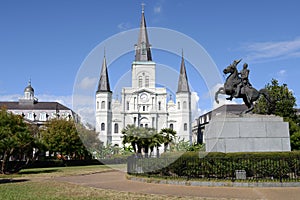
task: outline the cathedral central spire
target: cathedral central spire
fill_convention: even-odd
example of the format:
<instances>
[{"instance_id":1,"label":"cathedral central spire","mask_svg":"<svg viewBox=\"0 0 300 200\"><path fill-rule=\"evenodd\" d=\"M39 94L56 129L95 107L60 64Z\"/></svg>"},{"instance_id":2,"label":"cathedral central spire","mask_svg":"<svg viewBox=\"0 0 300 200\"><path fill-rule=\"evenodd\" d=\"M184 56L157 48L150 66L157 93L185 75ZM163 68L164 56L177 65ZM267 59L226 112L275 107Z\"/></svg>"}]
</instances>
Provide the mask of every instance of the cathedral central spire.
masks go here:
<instances>
[{"instance_id":1,"label":"cathedral central spire","mask_svg":"<svg viewBox=\"0 0 300 200\"><path fill-rule=\"evenodd\" d=\"M136 47L135 51L135 61L152 61L151 51L150 49L151 45L149 43L148 35L146 26L146 22L144 12L144 4L142 4L142 14L140 26L140 30L139 34L138 43L134 46Z\"/></svg>"}]
</instances>

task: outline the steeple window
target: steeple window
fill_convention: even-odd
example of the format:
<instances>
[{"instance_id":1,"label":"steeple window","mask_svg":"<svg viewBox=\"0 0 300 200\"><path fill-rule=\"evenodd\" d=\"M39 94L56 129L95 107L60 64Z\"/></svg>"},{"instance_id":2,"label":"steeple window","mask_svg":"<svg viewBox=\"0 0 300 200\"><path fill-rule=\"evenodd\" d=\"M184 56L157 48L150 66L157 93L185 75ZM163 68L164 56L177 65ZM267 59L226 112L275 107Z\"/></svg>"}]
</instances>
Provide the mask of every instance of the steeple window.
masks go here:
<instances>
[{"instance_id":1,"label":"steeple window","mask_svg":"<svg viewBox=\"0 0 300 200\"><path fill-rule=\"evenodd\" d=\"M138 87L142 87L142 81L143 83L142 79L142 76L139 76L138 81Z\"/></svg>"},{"instance_id":2,"label":"steeple window","mask_svg":"<svg viewBox=\"0 0 300 200\"><path fill-rule=\"evenodd\" d=\"M142 49L142 55L146 55L146 46L145 42L143 42L141 43Z\"/></svg>"},{"instance_id":3,"label":"steeple window","mask_svg":"<svg viewBox=\"0 0 300 200\"><path fill-rule=\"evenodd\" d=\"M145 87L149 87L149 76L146 76L145 79Z\"/></svg>"},{"instance_id":4,"label":"steeple window","mask_svg":"<svg viewBox=\"0 0 300 200\"><path fill-rule=\"evenodd\" d=\"M105 109L105 101L102 101L101 104L101 109Z\"/></svg>"},{"instance_id":5,"label":"steeple window","mask_svg":"<svg viewBox=\"0 0 300 200\"><path fill-rule=\"evenodd\" d=\"M185 100L183 103L183 109L187 109L187 102Z\"/></svg>"}]
</instances>

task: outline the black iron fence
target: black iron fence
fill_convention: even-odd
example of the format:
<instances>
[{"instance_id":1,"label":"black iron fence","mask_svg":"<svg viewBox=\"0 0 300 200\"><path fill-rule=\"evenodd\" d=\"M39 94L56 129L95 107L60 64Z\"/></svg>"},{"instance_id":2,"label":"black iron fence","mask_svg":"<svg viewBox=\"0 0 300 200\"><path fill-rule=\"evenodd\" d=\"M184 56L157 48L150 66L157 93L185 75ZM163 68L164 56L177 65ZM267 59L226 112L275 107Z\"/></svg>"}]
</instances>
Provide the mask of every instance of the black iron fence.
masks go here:
<instances>
[{"instance_id":1,"label":"black iron fence","mask_svg":"<svg viewBox=\"0 0 300 200\"><path fill-rule=\"evenodd\" d=\"M296 156L282 157L275 156L274 158L270 157L265 158L260 156L247 158L248 157L206 157L184 156L177 158L168 157L154 158L141 158L129 157L127 162L128 174L141 175L149 177L182 178L187 180L194 179L214 180L219 179L236 181L236 180L259 181L277 181L281 182L290 181L300 181L300 155L294 155Z\"/></svg>"}]
</instances>

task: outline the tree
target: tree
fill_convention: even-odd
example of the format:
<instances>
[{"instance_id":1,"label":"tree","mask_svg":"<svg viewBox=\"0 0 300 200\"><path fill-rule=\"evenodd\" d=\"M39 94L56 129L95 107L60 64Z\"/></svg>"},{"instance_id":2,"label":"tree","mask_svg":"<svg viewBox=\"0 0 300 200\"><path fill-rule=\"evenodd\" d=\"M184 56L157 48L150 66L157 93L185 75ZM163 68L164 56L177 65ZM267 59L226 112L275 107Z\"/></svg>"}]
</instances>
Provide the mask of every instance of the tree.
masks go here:
<instances>
[{"instance_id":1,"label":"tree","mask_svg":"<svg viewBox=\"0 0 300 200\"><path fill-rule=\"evenodd\" d=\"M97 133L96 133L95 129L91 128L88 124L85 126L84 125L80 123L75 123L77 131L78 132L81 140L84 145L89 152L98 154L101 152L99 152L101 148L102 144L99 138L99 134Z\"/></svg>"},{"instance_id":2,"label":"tree","mask_svg":"<svg viewBox=\"0 0 300 200\"><path fill-rule=\"evenodd\" d=\"M0 173L4 174L9 173L13 173L17 172L30 163L36 156L38 151L37 150L40 145L33 132L31 132L31 127L23 121L23 119L21 116L12 114L5 109L1 107L0 114L0 158L2 161L1 166ZM9 159L16 161L15 164L11 163L10 167L8 165ZM36 149L36 155L33 154L33 148ZM25 161L25 165L24 162L18 161Z\"/></svg>"},{"instance_id":3,"label":"tree","mask_svg":"<svg viewBox=\"0 0 300 200\"><path fill-rule=\"evenodd\" d=\"M254 112L260 114L272 114L283 117L285 121L289 123L289 128L291 144L292 150L300 150L300 131L299 116L297 116L295 107L296 105L296 99L291 91L288 89L287 84L280 85L276 79L272 79L271 84L269 83L265 86L268 91L272 102L268 103L264 98L260 98L255 105Z\"/></svg>"},{"instance_id":4,"label":"tree","mask_svg":"<svg viewBox=\"0 0 300 200\"><path fill-rule=\"evenodd\" d=\"M272 79L270 84L269 82L266 86L267 91L268 90L270 97L272 101L271 103L268 103L265 98L261 98L256 102L254 110L255 113L264 114L272 114L280 116L286 118L290 118L295 119L297 118L296 114L296 110L294 108L296 105L296 99L291 91L288 89L287 84L279 85L278 81L276 79Z\"/></svg>"},{"instance_id":5,"label":"tree","mask_svg":"<svg viewBox=\"0 0 300 200\"><path fill-rule=\"evenodd\" d=\"M156 130L152 128L138 127L133 126L135 125L127 125L122 131L123 137L122 135L123 140L122 142L125 148L126 143L127 144L131 145L135 153L140 157L142 156L142 151L144 148L145 157L148 157L149 153L149 149L151 155L154 149L154 148L160 146L161 143L162 145L163 139L162 141L161 135L157 134Z\"/></svg>"},{"instance_id":6,"label":"tree","mask_svg":"<svg viewBox=\"0 0 300 200\"><path fill-rule=\"evenodd\" d=\"M175 140L176 133L177 132L172 129L168 128L163 128L165 129L161 129L160 134L162 135L164 146L164 152L166 152L169 145L169 144Z\"/></svg>"},{"instance_id":7,"label":"tree","mask_svg":"<svg viewBox=\"0 0 300 200\"><path fill-rule=\"evenodd\" d=\"M90 156L89 155L89 154L82 142L80 138L74 122L70 120L62 119L53 119L47 123L45 129L41 131L41 136L44 143L48 150L55 153L59 153L60 155L64 157L65 155L70 156L71 159L82 159Z\"/></svg>"}]
</instances>

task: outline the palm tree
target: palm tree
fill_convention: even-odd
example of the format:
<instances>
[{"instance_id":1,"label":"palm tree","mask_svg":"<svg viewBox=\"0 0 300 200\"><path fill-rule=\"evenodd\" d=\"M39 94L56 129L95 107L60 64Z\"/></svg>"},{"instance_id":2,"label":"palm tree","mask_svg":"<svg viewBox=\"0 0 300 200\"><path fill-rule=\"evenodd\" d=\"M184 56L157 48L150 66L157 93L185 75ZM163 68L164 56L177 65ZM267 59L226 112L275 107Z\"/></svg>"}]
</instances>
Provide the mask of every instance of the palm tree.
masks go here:
<instances>
[{"instance_id":1,"label":"palm tree","mask_svg":"<svg viewBox=\"0 0 300 200\"><path fill-rule=\"evenodd\" d=\"M172 130L174 129L167 128L163 128L165 129L161 129L160 134L161 134L163 138L164 148L164 152L166 152L168 147L170 143L174 141L176 136L176 131Z\"/></svg>"},{"instance_id":2,"label":"palm tree","mask_svg":"<svg viewBox=\"0 0 300 200\"><path fill-rule=\"evenodd\" d=\"M134 153L137 153L137 150L136 145L137 141L136 134L134 134L138 131L136 131L136 127L133 125L127 125L122 131L123 136L122 137L123 139L122 144L124 145L124 149L126 144L130 144L132 147L134 151Z\"/></svg>"},{"instance_id":3,"label":"palm tree","mask_svg":"<svg viewBox=\"0 0 300 200\"><path fill-rule=\"evenodd\" d=\"M152 135L151 140L151 142L149 146L150 150L150 153L151 157L154 150L155 146L156 147L157 153L157 157L159 157L159 148L164 141L163 142L163 138L162 135L156 132Z\"/></svg>"},{"instance_id":4,"label":"palm tree","mask_svg":"<svg viewBox=\"0 0 300 200\"><path fill-rule=\"evenodd\" d=\"M123 137L122 135L123 140L122 142L125 147L126 144L130 144L133 148L138 157L142 157L142 150L144 150L145 156L146 157L148 157L149 153L149 148L151 153L153 152L154 147L160 146L163 142L160 135L157 134L156 130L152 128L136 127L133 125L129 125L124 129L122 131Z\"/></svg>"}]
</instances>

